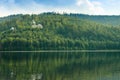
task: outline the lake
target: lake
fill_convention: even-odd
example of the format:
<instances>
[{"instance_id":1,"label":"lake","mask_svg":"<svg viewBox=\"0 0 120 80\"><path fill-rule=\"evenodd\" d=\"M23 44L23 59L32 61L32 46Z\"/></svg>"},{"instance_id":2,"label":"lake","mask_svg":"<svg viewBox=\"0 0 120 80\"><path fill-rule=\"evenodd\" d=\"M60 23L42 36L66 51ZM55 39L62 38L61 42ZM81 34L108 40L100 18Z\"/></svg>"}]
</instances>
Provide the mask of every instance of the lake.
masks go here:
<instances>
[{"instance_id":1,"label":"lake","mask_svg":"<svg viewBox=\"0 0 120 80\"><path fill-rule=\"evenodd\" d=\"M120 53L118 52L86 52L88 53L82 52L35 52L27 53L29 52L1 52L0 55L0 80L120 80Z\"/></svg>"}]
</instances>

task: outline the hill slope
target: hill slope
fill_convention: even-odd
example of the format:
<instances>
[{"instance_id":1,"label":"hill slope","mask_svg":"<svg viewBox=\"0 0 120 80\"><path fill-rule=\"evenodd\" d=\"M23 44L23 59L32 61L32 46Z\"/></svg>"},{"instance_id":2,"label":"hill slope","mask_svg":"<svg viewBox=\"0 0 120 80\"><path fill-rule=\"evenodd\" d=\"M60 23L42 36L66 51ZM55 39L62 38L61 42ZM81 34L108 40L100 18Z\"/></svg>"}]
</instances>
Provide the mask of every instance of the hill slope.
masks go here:
<instances>
[{"instance_id":1,"label":"hill slope","mask_svg":"<svg viewBox=\"0 0 120 80\"><path fill-rule=\"evenodd\" d=\"M89 15L79 14L70 14L70 16L78 17L78 18L92 21L103 24L115 26L119 26L120 24L120 16L118 15L119 16L112 15L114 16L105 15L101 16L103 15L95 15L97 16L93 15Z\"/></svg>"},{"instance_id":2,"label":"hill slope","mask_svg":"<svg viewBox=\"0 0 120 80\"><path fill-rule=\"evenodd\" d=\"M13 17L9 20L5 20L0 23L0 50L47 50L52 50L77 49L77 50L84 49L120 49L120 27L115 27L103 25L98 23L74 17L52 13L42 13L44 14L34 15L19 15L19 17L15 18ZM34 28L31 26L42 25L42 28L38 26L35 28Z\"/></svg>"}]
</instances>

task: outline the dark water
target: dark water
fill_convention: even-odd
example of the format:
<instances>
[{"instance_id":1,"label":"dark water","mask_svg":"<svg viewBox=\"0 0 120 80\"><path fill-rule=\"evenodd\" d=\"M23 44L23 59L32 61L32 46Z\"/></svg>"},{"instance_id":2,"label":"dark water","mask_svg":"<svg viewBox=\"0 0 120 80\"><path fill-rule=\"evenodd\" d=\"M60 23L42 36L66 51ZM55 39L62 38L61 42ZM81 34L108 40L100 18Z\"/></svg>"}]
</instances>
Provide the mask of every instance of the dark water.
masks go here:
<instances>
[{"instance_id":1,"label":"dark water","mask_svg":"<svg viewBox=\"0 0 120 80\"><path fill-rule=\"evenodd\" d=\"M6 52L8 53L0 53L0 80L120 80L120 53L85 53L79 52L59 53L56 52L52 53L53 52L47 53L10 53Z\"/></svg>"}]
</instances>

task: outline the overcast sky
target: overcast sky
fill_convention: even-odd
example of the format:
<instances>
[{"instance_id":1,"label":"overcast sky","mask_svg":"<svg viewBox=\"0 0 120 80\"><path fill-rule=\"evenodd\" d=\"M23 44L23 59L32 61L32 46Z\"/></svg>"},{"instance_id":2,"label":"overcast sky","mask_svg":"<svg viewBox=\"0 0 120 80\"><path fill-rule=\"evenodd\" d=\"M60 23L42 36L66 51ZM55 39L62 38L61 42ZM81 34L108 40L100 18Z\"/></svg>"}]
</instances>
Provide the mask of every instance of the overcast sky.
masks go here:
<instances>
[{"instance_id":1,"label":"overcast sky","mask_svg":"<svg viewBox=\"0 0 120 80\"><path fill-rule=\"evenodd\" d=\"M64 12L69 13L81 13L93 15L120 15L120 0L0 0L0 17L3 16L5 16L13 14L38 14L44 12L53 12L51 11L62 13Z\"/></svg>"}]
</instances>

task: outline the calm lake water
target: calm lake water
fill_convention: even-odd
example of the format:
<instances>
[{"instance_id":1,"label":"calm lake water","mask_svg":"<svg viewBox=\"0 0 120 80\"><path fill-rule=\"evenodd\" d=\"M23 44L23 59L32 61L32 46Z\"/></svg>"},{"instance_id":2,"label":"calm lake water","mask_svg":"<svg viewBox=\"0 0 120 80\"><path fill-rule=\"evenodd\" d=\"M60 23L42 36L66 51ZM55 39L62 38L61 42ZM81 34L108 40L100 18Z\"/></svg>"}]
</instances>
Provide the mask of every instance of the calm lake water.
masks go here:
<instances>
[{"instance_id":1,"label":"calm lake water","mask_svg":"<svg viewBox=\"0 0 120 80\"><path fill-rule=\"evenodd\" d=\"M43 52L38 53L10 53L6 52L8 53L0 53L0 80L120 80L120 53L118 52L113 53L109 52L104 53L100 52L96 53L97 52L92 53L74 52L51 52L47 53Z\"/></svg>"}]
</instances>

